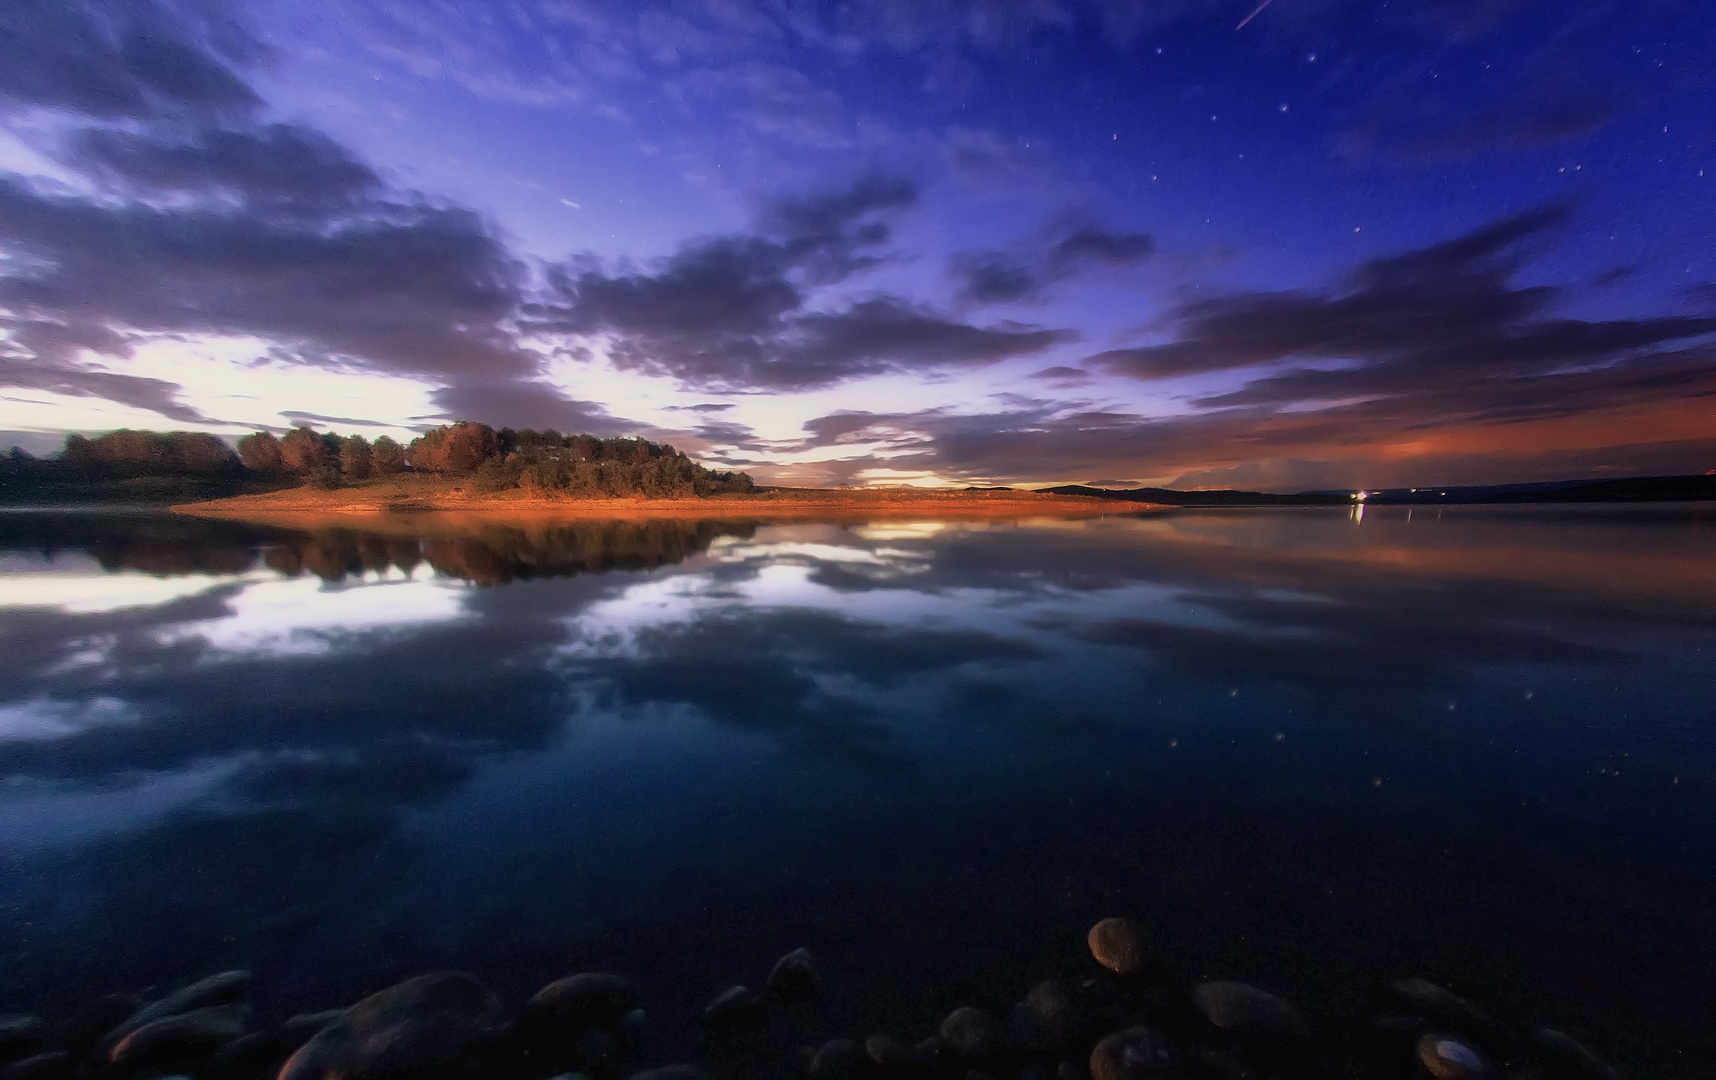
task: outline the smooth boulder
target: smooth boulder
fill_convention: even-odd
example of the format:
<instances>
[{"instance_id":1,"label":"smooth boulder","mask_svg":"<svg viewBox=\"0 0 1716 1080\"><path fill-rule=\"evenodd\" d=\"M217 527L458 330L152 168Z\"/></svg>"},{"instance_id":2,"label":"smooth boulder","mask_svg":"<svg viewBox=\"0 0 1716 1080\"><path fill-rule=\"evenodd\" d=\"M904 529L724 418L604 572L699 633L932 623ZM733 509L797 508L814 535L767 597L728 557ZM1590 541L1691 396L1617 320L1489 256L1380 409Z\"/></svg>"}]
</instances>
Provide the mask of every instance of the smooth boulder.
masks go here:
<instances>
[{"instance_id":1,"label":"smooth boulder","mask_svg":"<svg viewBox=\"0 0 1716 1080\"><path fill-rule=\"evenodd\" d=\"M958 1057L972 1059L985 1057L996 1048L1000 1035L1000 1025L990 1014L975 1006L964 1006L955 1010L944 1020L939 1029L939 1035L946 1049Z\"/></svg>"},{"instance_id":2,"label":"smooth boulder","mask_svg":"<svg viewBox=\"0 0 1716 1080\"><path fill-rule=\"evenodd\" d=\"M1421 1037L1417 1045L1417 1055L1425 1071L1435 1080L1484 1080L1491 1075L1491 1070L1485 1057L1477 1048L1453 1036L1438 1034L1428 1034Z\"/></svg>"},{"instance_id":3,"label":"smooth boulder","mask_svg":"<svg viewBox=\"0 0 1716 1080\"><path fill-rule=\"evenodd\" d=\"M1093 926L1087 935L1087 944L1094 959L1103 967L1117 975L1128 976L1140 973L1147 965L1147 949L1142 930L1129 919L1115 917L1104 919Z\"/></svg>"},{"instance_id":4,"label":"smooth boulder","mask_svg":"<svg viewBox=\"0 0 1716 1080\"><path fill-rule=\"evenodd\" d=\"M1078 1028L1078 1007L1074 995L1061 981L1050 979L1037 984L1015 1008L1013 1016L1015 1033L1021 1044L1030 1049L1045 1050L1068 1040Z\"/></svg>"},{"instance_id":5,"label":"smooth boulder","mask_svg":"<svg viewBox=\"0 0 1716 1080\"><path fill-rule=\"evenodd\" d=\"M810 1080L849 1080L863 1053L855 1042L845 1039L835 1039L828 1042L818 1049L811 1062L809 1070Z\"/></svg>"},{"instance_id":6,"label":"smooth boulder","mask_svg":"<svg viewBox=\"0 0 1716 1080\"><path fill-rule=\"evenodd\" d=\"M451 1064L477 1047L504 1035L506 1029L499 1000L472 976L461 972L439 972L412 978L362 1000L300 1047L281 1068L277 1080L384 1080Z\"/></svg>"},{"instance_id":7,"label":"smooth boulder","mask_svg":"<svg viewBox=\"0 0 1716 1080\"><path fill-rule=\"evenodd\" d=\"M820 991L821 977L810 950L800 947L780 958L770 971L765 984L765 992L786 1000L809 998L814 996Z\"/></svg>"},{"instance_id":8,"label":"smooth boulder","mask_svg":"<svg viewBox=\"0 0 1716 1080\"><path fill-rule=\"evenodd\" d=\"M255 978L249 971L235 969L213 975L187 985L162 998L143 1006L109 1031L102 1042L110 1049L134 1030L159 1019L183 1014L204 1008L225 1005L236 1001L248 992Z\"/></svg>"},{"instance_id":9,"label":"smooth boulder","mask_svg":"<svg viewBox=\"0 0 1716 1080\"><path fill-rule=\"evenodd\" d=\"M1199 984L1191 992L1191 998L1198 1011L1215 1026L1235 1035L1268 1038L1286 1038L1307 1036L1313 1032L1313 1026L1294 1006L1277 996L1245 983L1216 981Z\"/></svg>"},{"instance_id":10,"label":"smooth boulder","mask_svg":"<svg viewBox=\"0 0 1716 1080\"><path fill-rule=\"evenodd\" d=\"M70 1073L76 1062L72 1055L65 1051L45 1051L13 1062L0 1071L0 1080L50 1080Z\"/></svg>"},{"instance_id":11,"label":"smooth boulder","mask_svg":"<svg viewBox=\"0 0 1716 1080\"><path fill-rule=\"evenodd\" d=\"M202 1008L153 1020L131 1030L112 1047L108 1058L113 1065L133 1067L172 1056L213 1050L243 1035L248 1009L242 1005L222 1005Z\"/></svg>"},{"instance_id":12,"label":"smooth boulder","mask_svg":"<svg viewBox=\"0 0 1716 1080\"><path fill-rule=\"evenodd\" d=\"M32 1054L39 1048L46 1030L46 1025L40 1016L24 1014L0 1014L0 1061L7 1061Z\"/></svg>"},{"instance_id":13,"label":"smooth boulder","mask_svg":"<svg viewBox=\"0 0 1716 1080\"><path fill-rule=\"evenodd\" d=\"M864 1044L865 1053L874 1064L885 1067L906 1064L923 1060L916 1048L896 1037L885 1033L879 1033L869 1037Z\"/></svg>"},{"instance_id":14,"label":"smooth boulder","mask_svg":"<svg viewBox=\"0 0 1716 1080\"><path fill-rule=\"evenodd\" d=\"M1546 1055L1572 1071L1591 1080L1622 1080L1620 1073L1587 1047L1562 1031L1547 1027L1537 1029L1533 1034L1533 1043Z\"/></svg>"},{"instance_id":15,"label":"smooth boulder","mask_svg":"<svg viewBox=\"0 0 1716 1080\"><path fill-rule=\"evenodd\" d=\"M1181 1061L1176 1048L1163 1034L1145 1026L1136 1026L1112 1033L1097 1043L1089 1058L1089 1070L1092 1080L1170 1080L1182 1075Z\"/></svg>"},{"instance_id":16,"label":"smooth boulder","mask_svg":"<svg viewBox=\"0 0 1716 1080\"><path fill-rule=\"evenodd\" d=\"M704 1025L714 1028L726 1028L750 1025L760 1022L763 1012L763 1003L761 997L743 985L736 985L716 996L703 1011L700 1019Z\"/></svg>"},{"instance_id":17,"label":"smooth boulder","mask_svg":"<svg viewBox=\"0 0 1716 1080\"><path fill-rule=\"evenodd\" d=\"M534 1020L553 1019L572 1028L590 1025L616 1026L627 1013L639 1007L643 998L634 983L622 976L603 972L578 973L543 986L526 1004L525 1015Z\"/></svg>"}]
</instances>

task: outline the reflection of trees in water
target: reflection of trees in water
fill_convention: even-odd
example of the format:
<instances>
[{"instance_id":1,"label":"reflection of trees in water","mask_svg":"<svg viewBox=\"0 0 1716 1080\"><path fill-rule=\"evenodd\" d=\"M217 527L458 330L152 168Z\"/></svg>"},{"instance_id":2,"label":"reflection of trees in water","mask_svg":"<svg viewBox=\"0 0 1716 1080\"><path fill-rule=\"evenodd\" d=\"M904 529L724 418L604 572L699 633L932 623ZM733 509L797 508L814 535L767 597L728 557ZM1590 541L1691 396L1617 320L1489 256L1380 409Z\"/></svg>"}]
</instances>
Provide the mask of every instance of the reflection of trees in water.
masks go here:
<instances>
[{"instance_id":1,"label":"reflection of trees in water","mask_svg":"<svg viewBox=\"0 0 1716 1080\"><path fill-rule=\"evenodd\" d=\"M243 573L255 566L260 548L264 565L288 577L308 573L329 581L396 568L409 574L425 562L440 573L483 585L611 570L641 570L676 563L703 552L719 536L752 537L755 525L711 521L663 520L633 521L599 520L552 523L480 523L461 528L445 522L399 523L384 531L339 527L305 531L160 515L84 514L0 515L0 550L34 551L48 558L65 551L84 551L108 571L135 570L160 576Z\"/></svg>"},{"instance_id":2,"label":"reflection of trees in water","mask_svg":"<svg viewBox=\"0 0 1716 1080\"><path fill-rule=\"evenodd\" d=\"M753 525L705 521L654 520L650 521L586 521L530 527L497 524L477 526L458 535L421 537L384 535L341 528L292 535L276 540L264 553L266 565L289 576L307 572L329 581L393 567L409 573L424 561L441 574L484 585L619 569L639 570L675 563L702 552L719 536L751 537Z\"/></svg>"},{"instance_id":3,"label":"reflection of trees in water","mask_svg":"<svg viewBox=\"0 0 1716 1080\"><path fill-rule=\"evenodd\" d=\"M33 551L49 558L63 551L84 551L108 571L133 570L164 576L194 574L239 574L251 568L257 559L258 533L248 526L160 515L58 513L54 514L0 514L0 551Z\"/></svg>"}]
</instances>

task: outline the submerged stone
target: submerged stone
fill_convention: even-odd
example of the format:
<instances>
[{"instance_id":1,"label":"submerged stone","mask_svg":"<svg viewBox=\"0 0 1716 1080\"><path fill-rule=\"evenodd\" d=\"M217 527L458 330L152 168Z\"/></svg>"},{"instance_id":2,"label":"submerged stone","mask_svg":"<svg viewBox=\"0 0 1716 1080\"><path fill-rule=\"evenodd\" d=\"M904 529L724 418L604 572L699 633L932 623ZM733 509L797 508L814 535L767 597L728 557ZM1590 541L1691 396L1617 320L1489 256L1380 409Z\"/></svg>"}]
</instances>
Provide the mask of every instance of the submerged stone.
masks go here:
<instances>
[{"instance_id":1,"label":"submerged stone","mask_svg":"<svg viewBox=\"0 0 1716 1080\"><path fill-rule=\"evenodd\" d=\"M109 1059L113 1065L133 1066L175 1055L209 1051L239 1038L243 1033L248 1010L244 1005L223 1005L203 1008L150 1021L131 1030L110 1050Z\"/></svg>"},{"instance_id":2,"label":"submerged stone","mask_svg":"<svg viewBox=\"0 0 1716 1080\"><path fill-rule=\"evenodd\" d=\"M1428 1034L1421 1037L1417 1045L1418 1058L1427 1073L1435 1080L1485 1080L1491 1073L1487 1060L1478 1049L1455 1037L1441 1034Z\"/></svg>"},{"instance_id":3,"label":"submerged stone","mask_svg":"<svg viewBox=\"0 0 1716 1080\"><path fill-rule=\"evenodd\" d=\"M835 1039L828 1042L818 1049L811 1062L809 1072L810 1080L848 1080L862 1055L858 1046L853 1040Z\"/></svg>"},{"instance_id":4,"label":"submerged stone","mask_svg":"<svg viewBox=\"0 0 1716 1080\"><path fill-rule=\"evenodd\" d=\"M1277 996L1248 984L1237 982L1213 981L1200 984L1191 991L1192 1001L1199 1011L1216 1027L1236 1035L1271 1038L1302 1037L1312 1033L1313 1026L1294 1006Z\"/></svg>"},{"instance_id":5,"label":"submerged stone","mask_svg":"<svg viewBox=\"0 0 1716 1080\"><path fill-rule=\"evenodd\" d=\"M190 984L158 1000L143 1006L108 1032L104 1041L111 1048L132 1031L156 1020L208 1007L224 1005L235 1001L248 992L254 980L250 971L235 969L213 975Z\"/></svg>"},{"instance_id":6,"label":"submerged stone","mask_svg":"<svg viewBox=\"0 0 1716 1080\"><path fill-rule=\"evenodd\" d=\"M1136 1026L1112 1033L1097 1043L1089 1058L1089 1070L1092 1080L1169 1080L1182 1076L1182 1070L1178 1052L1166 1036L1146 1026Z\"/></svg>"},{"instance_id":7,"label":"submerged stone","mask_svg":"<svg viewBox=\"0 0 1716 1080\"><path fill-rule=\"evenodd\" d=\"M1592 1080L1621 1080L1621 1074L1590 1049L1564 1032L1551 1028L1539 1028L1533 1034L1533 1042L1543 1053L1569 1069Z\"/></svg>"},{"instance_id":8,"label":"submerged stone","mask_svg":"<svg viewBox=\"0 0 1716 1080\"><path fill-rule=\"evenodd\" d=\"M947 1050L961 1058L980 1058L986 1056L996 1048L1000 1034L999 1024L990 1014L977 1007L963 1006L953 1011L940 1025L939 1035Z\"/></svg>"},{"instance_id":9,"label":"submerged stone","mask_svg":"<svg viewBox=\"0 0 1716 1080\"><path fill-rule=\"evenodd\" d=\"M476 978L461 972L443 972L418 976L363 999L298 1049L280 1070L278 1080L382 1080L449 1065L473 1049L505 1033L500 1003Z\"/></svg>"},{"instance_id":10,"label":"submerged stone","mask_svg":"<svg viewBox=\"0 0 1716 1080\"><path fill-rule=\"evenodd\" d=\"M64 1051L45 1051L14 1061L0 1070L0 1076L5 1080L54 1080L70 1072L74 1063L72 1055Z\"/></svg>"},{"instance_id":11,"label":"submerged stone","mask_svg":"<svg viewBox=\"0 0 1716 1080\"><path fill-rule=\"evenodd\" d=\"M864 1047L866 1055L876 1064L883 1067L905 1064L922 1060L915 1048L901 1039L885 1033L879 1033L869 1037L866 1041Z\"/></svg>"},{"instance_id":12,"label":"submerged stone","mask_svg":"<svg viewBox=\"0 0 1716 1080\"><path fill-rule=\"evenodd\" d=\"M710 1027L723 1028L753 1024L762 1020L763 1002L759 995L742 985L736 985L716 996L704 1010L701 1016L701 1022Z\"/></svg>"},{"instance_id":13,"label":"submerged stone","mask_svg":"<svg viewBox=\"0 0 1716 1080\"><path fill-rule=\"evenodd\" d=\"M783 999L799 999L811 997L818 993L821 983L821 978L813 957L809 950L801 947L780 958L770 971L765 984L765 991Z\"/></svg>"},{"instance_id":14,"label":"submerged stone","mask_svg":"<svg viewBox=\"0 0 1716 1080\"><path fill-rule=\"evenodd\" d=\"M47 1026L40 1016L22 1014L0 1014L0 1061L6 1061L29 1055L40 1047Z\"/></svg>"},{"instance_id":15,"label":"submerged stone","mask_svg":"<svg viewBox=\"0 0 1716 1080\"><path fill-rule=\"evenodd\" d=\"M1102 920L1093 926L1087 935L1087 943L1093 957L1101 966L1118 975L1129 976L1143 971L1147 965L1147 950L1142 930L1129 919L1115 917Z\"/></svg>"},{"instance_id":16,"label":"submerged stone","mask_svg":"<svg viewBox=\"0 0 1716 1080\"><path fill-rule=\"evenodd\" d=\"M1068 1039L1077 1029L1077 1001L1068 987L1060 981L1051 979L1038 983L1015 1009L1013 1014L1015 1033L1022 1045L1039 1050L1047 1049Z\"/></svg>"},{"instance_id":17,"label":"submerged stone","mask_svg":"<svg viewBox=\"0 0 1716 1080\"><path fill-rule=\"evenodd\" d=\"M593 972L576 974L553 982L545 986L530 999L525 1008L526 1015L534 1019L553 1018L570 1026L597 1024L608 1026L617 1025L625 1015L641 1005L642 997L635 984L621 976L609 973Z\"/></svg>"}]
</instances>

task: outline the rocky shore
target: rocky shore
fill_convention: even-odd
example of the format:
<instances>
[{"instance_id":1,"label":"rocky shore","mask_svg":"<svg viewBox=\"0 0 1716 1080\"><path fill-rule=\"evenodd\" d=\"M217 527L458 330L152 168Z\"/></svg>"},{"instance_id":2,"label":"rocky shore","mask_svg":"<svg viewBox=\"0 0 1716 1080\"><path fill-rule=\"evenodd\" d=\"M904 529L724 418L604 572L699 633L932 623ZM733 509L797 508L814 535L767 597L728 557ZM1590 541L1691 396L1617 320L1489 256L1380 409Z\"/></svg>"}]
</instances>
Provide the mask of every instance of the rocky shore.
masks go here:
<instances>
[{"instance_id":1,"label":"rocky shore","mask_svg":"<svg viewBox=\"0 0 1716 1080\"><path fill-rule=\"evenodd\" d=\"M783 1022L830 992L810 951L800 948L778 959L761 987L734 986L715 996L701 1012L699 1042L684 1062L662 1063L654 1050L643 995L625 976L607 973L575 973L546 985L515 1011L468 973L440 972L417 976L344 1007L256 1025L248 1001L253 976L243 970L218 973L150 1000L138 995L109 995L54 1023L35 1015L0 1015L0 1080L488 1080L715 1080L750 1076L806 1080L1611 1080L1621 1075L1569 1034L1549 1028L1527 1029L1443 987L1412 977L1369 988L1367 1009L1353 1015L1312 1015L1266 989L1227 980L1182 987L1156 965L1146 935L1130 920L1112 917L1090 929L1083 975L1041 981L1006 1013L968 1003L912 1032L832 1032L819 1044L795 1045Z\"/></svg>"}]
</instances>

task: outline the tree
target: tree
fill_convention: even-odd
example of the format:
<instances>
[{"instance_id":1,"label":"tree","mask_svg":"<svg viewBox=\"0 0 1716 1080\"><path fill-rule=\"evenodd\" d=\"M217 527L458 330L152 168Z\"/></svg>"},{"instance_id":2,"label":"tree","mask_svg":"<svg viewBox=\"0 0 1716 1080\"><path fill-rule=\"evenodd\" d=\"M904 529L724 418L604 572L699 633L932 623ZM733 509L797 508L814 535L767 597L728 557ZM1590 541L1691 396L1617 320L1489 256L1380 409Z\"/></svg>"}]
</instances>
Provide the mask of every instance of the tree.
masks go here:
<instances>
[{"instance_id":1,"label":"tree","mask_svg":"<svg viewBox=\"0 0 1716 1080\"><path fill-rule=\"evenodd\" d=\"M412 442L408 453L413 467L426 468L439 474L464 475L471 473L486 460L500 452L500 443L497 433L487 425L463 421L434 429Z\"/></svg>"},{"instance_id":2,"label":"tree","mask_svg":"<svg viewBox=\"0 0 1716 1080\"><path fill-rule=\"evenodd\" d=\"M376 475L390 475L404 470L407 466L405 448L387 435L381 435L374 441L371 452L371 471Z\"/></svg>"},{"instance_id":3,"label":"tree","mask_svg":"<svg viewBox=\"0 0 1716 1080\"><path fill-rule=\"evenodd\" d=\"M349 480L361 480L370 478L372 470L372 452L369 443L360 436L354 434L343 439L340 444L339 459L339 466L342 476Z\"/></svg>"},{"instance_id":4,"label":"tree","mask_svg":"<svg viewBox=\"0 0 1716 1080\"><path fill-rule=\"evenodd\" d=\"M248 469L260 472L277 472L283 470L283 463L279 440L270 432L262 431L244 437L236 444L241 463Z\"/></svg>"},{"instance_id":5,"label":"tree","mask_svg":"<svg viewBox=\"0 0 1716 1080\"><path fill-rule=\"evenodd\" d=\"M324 465L331 464L330 456L322 439L314 430L306 426L301 426L288 433L280 442L282 462L286 469L295 473L303 474Z\"/></svg>"}]
</instances>

